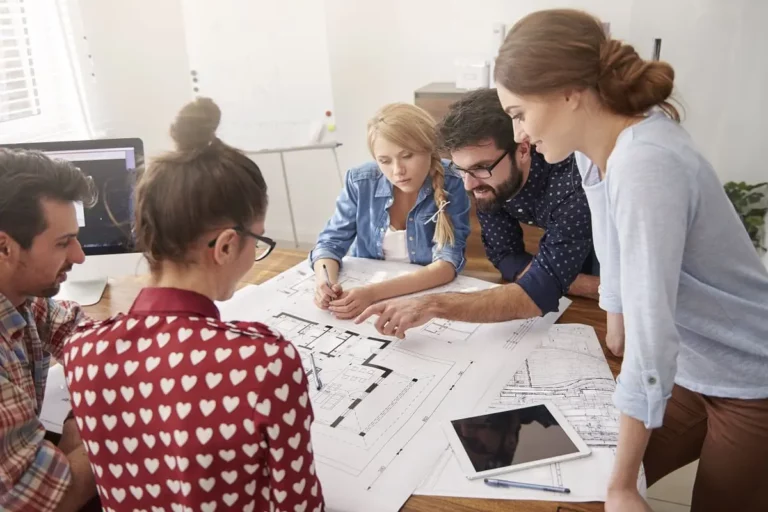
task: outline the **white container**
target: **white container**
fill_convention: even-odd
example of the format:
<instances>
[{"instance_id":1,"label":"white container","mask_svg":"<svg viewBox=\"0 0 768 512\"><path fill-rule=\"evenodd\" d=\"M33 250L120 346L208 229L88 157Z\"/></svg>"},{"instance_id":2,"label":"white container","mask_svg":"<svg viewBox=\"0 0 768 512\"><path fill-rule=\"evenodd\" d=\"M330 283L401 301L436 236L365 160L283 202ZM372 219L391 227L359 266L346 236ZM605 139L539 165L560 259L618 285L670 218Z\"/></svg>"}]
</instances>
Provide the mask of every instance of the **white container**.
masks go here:
<instances>
[{"instance_id":1,"label":"white container","mask_svg":"<svg viewBox=\"0 0 768 512\"><path fill-rule=\"evenodd\" d=\"M489 61L479 61L455 60L456 87L460 89L465 89L469 90L489 87Z\"/></svg>"}]
</instances>

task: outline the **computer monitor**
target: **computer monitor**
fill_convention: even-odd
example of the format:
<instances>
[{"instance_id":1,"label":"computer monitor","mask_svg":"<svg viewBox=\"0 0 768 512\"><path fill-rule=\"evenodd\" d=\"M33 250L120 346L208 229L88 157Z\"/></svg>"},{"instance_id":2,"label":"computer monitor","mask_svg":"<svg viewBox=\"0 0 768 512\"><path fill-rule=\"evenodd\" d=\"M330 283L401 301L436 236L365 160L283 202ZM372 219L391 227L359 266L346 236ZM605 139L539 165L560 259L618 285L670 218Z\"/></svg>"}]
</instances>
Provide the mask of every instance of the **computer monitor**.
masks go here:
<instances>
[{"instance_id":1,"label":"computer monitor","mask_svg":"<svg viewBox=\"0 0 768 512\"><path fill-rule=\"evenodd\" d=\"M144 154L142 141L137 138L67 141L4 145L8 149L24 149L41 151L52 158L70 161L93 179L100 195L96 205L88 209L77 205L78 223L80 227L78 239L86 255L85 263L74 267L55 298L62 300L73 300L83 305L95 304L100 300L107 283L107 276L134 274L140 257L135 251L132 237L133 199L136 170L143 162Z\"/></svg>"}]
</instances>

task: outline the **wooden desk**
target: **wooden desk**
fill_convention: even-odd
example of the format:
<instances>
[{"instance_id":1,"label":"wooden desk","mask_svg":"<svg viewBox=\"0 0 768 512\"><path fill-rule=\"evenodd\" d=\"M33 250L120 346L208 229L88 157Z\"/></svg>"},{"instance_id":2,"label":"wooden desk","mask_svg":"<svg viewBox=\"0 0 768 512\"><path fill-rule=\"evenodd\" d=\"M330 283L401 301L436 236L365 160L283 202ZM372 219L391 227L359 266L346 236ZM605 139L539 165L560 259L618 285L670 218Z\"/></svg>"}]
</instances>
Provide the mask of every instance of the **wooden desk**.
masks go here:
<instances>
[{"instance_id":1,"label":"wooden desk","mask_svg":"<svg viewBox=\"0 0 768 512\"><path fill-rule=\"evenodd\" d=\"M519 501L419 496L412 496L401 509L406 512L432 512L436 511L459 512L479 511L494 512L603 512L603 503L591 503L573 504L539 501ZM128 309L141 288L148 283L146 277L127 277L110 282L101 301L96 305L84 308L87 313L98 320ZM573 297L573 303L560 319L560 323L580 323L594 326L612 372L616 376L620 369L621 360L612 355L605 346L605 334L606 330L605 313L600 311L595 301L583 298ZM306 259L306 253L298 251L277 249L265 260L254 264L253 268L241 282L241 287L250 284L259 284L279 274ZM500 282L500 277L485 259L469 258L464 275L494 282ZM558 511L558 506L565 507Z\"/></svg>"}]
</instances>

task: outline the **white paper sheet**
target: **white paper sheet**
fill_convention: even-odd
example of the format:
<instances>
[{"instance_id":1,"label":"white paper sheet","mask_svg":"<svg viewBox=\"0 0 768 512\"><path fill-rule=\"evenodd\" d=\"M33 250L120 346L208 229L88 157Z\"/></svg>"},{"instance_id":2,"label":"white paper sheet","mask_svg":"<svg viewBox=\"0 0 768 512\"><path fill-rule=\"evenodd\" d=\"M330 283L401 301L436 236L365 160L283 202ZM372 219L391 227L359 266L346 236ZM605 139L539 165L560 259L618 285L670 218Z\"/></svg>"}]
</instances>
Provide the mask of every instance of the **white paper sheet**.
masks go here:
<instances>
[{"instance_id":1,"label":"white paper sheet","mask_svg":"<svg viewBox=\"0 0 768 512\"><path fill-rule=\"evenodd\" d=\"M540 319L484 325L436 320L408 332L405 341L379 335L373 325L375 318L360 325L337 319L313 305L315 276L305 261L264 284L243 289L232 299L220 305L223 320L258 320L270 325L292 341L302 356L310 383L310 396L316 417L312 430L314 450L328 508L337 511L397 511L439 459L447 444L439 424L454 415L472 412L485 392L491 378L502 368L517 368L538 345L560 313ZM344 261L340 282L346 289L412 272L420 267L404 264L349 258ZM490 288L492 284L461 276L449 284L433 291L472 291ZM322 390L316 391L308 356L313 352L323 385ZM565 298L561 304L561 312L570 302Z\"/></svg>"},{"instance_id":2,"label":"white paper sheet","mask_svg":"<svg viewBox=\"0 0 768 512\"><path fill-rule=\"evenodd\" d=\"M57 362L49 368L40 420L46 429L51 432L61 434L63 430L63 423L71 409L69 393L66 383L63 366Z\"/></svg>"},{"instance_id":3,"label":"white paper sheet","mask_svg":"<svg viewBox=\"0 0 768 512\"><path fill-rule=\"evenodd\" d=\"M489 487L480 480L468 481L451 449L447 447L434 470L418 489L415 494L445 496L523 500L567 501L574 502L605 501L608 480L614 463L618 429L618 411L613 407L611 399L615 383L593 328L583 325L554 325L535 349L530 351L524 362L511 375L501 373L491 382L475 413L503 409L519 405L544 401L553 402L594 452L588 457L510 473L497 477L517 481L566 487L571 490L571 494L564 494L514 488L504 489ZM641 471L637 485L645 493L645 478Z\"/></svg>"}]
</instances>

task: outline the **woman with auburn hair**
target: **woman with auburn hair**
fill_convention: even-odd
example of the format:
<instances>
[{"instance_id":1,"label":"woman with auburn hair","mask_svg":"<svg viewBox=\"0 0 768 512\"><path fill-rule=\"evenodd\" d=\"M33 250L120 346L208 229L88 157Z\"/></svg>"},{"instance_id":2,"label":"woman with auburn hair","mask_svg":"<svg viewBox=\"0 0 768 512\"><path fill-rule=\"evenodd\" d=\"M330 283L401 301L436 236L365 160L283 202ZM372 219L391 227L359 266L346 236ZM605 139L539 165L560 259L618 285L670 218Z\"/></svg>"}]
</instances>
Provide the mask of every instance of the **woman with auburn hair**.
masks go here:
<instances>
[{"instance_id":1,"label":"woman with auburn hair","mask_svg":"<svg viewBox=\"0 0 768 512\"><path fill-rule=\"evenodd\" d=\"M575 152L592 214L594 243L601 265L600 306L608 312L608 347L625 355L613 400L621 413L617 458L607 494L606 511L650 511L637 489L638 469L643 462L649 485L678 468L700 458L693 494L692 511L768 511L768 352L768 275L710 163L703 157L679 122L679 114L670 101L675 73L668 63L643 61L631 46L607 37L598 19L580 11L563 9L534 12L514 25L500 50L495 69L499 97L520 138L528 137L549 162L556 162Z\"/></svg>"},{"instance_id":2,"label":"woman with auburn hair","mask_svg":"<svg viewBox=\"0 0 768 512\"><path fill-rule=\"evenodd\" d=\"M384 106L368 123L368 147L375 160L350 170L347 174L344 188L337 200L335 213L321 233L310 257L317 278L315 303L342 319L353 319L375 302L432 288L452 281L465 264L464 254L469 228L469 200L464 190L462 178L438 155L435 122L427 112L411 104L397 103ZM336 284L342 258L351 249L350 256L419 264L425 267L408 275L382 282L347 290ZM326 284L326 270L332 286Z\"/></svg>"}]
</instances>

